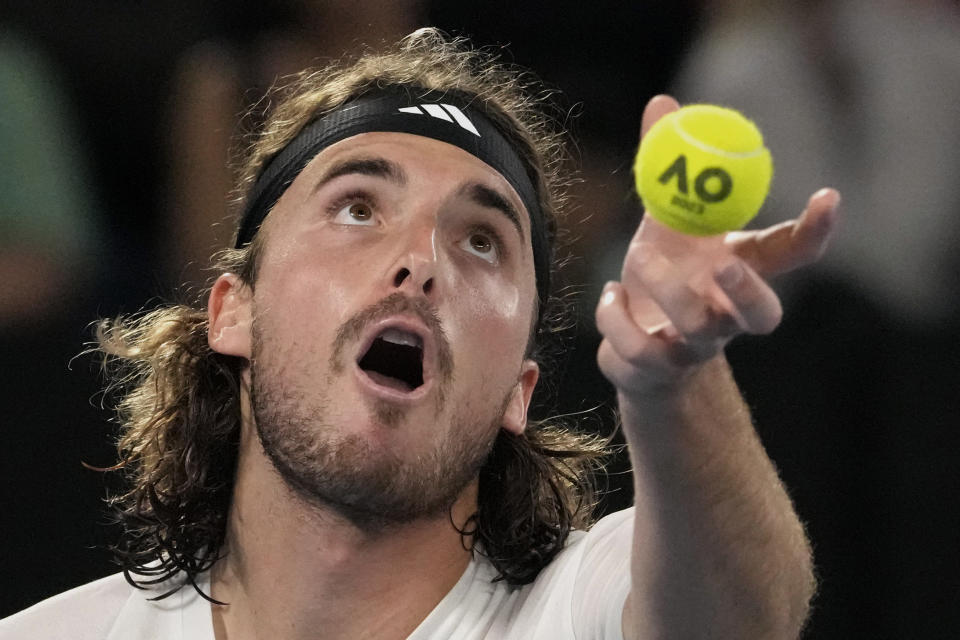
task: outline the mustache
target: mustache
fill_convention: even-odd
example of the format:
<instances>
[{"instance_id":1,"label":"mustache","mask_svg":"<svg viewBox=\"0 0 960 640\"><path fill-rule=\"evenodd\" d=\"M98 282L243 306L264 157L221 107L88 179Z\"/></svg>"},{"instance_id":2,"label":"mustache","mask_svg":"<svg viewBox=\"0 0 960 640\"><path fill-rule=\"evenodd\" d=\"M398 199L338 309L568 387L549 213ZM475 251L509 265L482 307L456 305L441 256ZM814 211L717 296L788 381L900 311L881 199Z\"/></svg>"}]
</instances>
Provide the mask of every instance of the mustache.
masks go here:
<instances>
[{"instance_id":1,"label":"mustache","mask_svg":"<svg viewBox=\"0 0 960 640\"><path fill-rule=\"evenodd\" d=\"M433 336L437 347L437 374L442 382L451 378L453 370L453 362L452 351L437 311L433 305L425 299L413 297L397 292L358 312L341 325L335 336L331 359L335 371L343 369L343 353L348 345L358 340L365 327L384 318L394 315L414 315L422 321Z\"/></svg>"}]
</instances>

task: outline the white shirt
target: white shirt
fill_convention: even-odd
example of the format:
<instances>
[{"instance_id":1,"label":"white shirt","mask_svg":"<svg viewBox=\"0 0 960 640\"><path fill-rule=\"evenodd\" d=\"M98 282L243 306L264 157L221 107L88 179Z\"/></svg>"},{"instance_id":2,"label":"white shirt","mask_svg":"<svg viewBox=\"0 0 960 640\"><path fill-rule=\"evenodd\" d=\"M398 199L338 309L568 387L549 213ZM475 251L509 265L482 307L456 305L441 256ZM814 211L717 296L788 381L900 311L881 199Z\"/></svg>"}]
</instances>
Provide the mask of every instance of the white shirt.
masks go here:
<instances>
[{"instance_id":1,"label":"white shirt","mask_svg":"<svg viewBox=\"0 0 960 640\"><path fill-rule=\"evenodd\" d=\"M630 585L629 562L632 536L633 508L603 518L588 532L574 532L565 547L531 584L513 588L503 581L492 582L497 570L484 558L477 554L454 586L407 640L555 640L567 638L581 640L622 640L621 614ZM147 599L164 592L163 584L148 590L132 589L121 574L116 574L52 597L0 622L0 640L155 640L214 640L211 606L188 584L164 600L152 602ZM209 595L209 574L200 574L196 583Z\"/></svg>"}]
</instances>

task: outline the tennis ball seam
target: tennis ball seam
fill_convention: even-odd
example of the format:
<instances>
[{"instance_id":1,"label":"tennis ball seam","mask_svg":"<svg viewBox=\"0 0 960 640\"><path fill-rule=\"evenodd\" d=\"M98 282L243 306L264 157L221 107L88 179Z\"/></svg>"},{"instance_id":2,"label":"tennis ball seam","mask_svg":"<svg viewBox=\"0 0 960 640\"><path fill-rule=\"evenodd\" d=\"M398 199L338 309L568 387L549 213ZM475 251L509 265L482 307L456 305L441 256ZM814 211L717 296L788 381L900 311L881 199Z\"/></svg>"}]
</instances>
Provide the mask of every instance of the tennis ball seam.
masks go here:
<instances>
[{"instance_id":1,"label":"tennis ball seam","mask_svg":"<svg viewBox=\"0 0 960 640\"><path fill-rule=\"evenodd\" d=\"M746 159L761 155L767 150L763 145L757 149L746 152L735 152L726 150L709 145L694 137L681 127L679 121L674 119L671 123L678 135L687 143L705 152L726 157L732 159Z\"/></svg>"}]
</instances>

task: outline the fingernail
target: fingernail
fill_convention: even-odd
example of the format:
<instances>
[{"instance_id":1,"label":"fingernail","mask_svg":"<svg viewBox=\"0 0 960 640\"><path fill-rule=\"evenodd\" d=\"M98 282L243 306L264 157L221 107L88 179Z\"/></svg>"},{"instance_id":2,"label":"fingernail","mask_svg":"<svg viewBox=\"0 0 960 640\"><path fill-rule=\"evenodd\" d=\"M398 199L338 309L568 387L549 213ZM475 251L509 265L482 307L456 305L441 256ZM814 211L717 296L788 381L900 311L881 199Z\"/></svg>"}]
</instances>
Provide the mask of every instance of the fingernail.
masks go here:
<instances>
[{"instance_id":1,"label":"fingernail","mask_svg":"<svg viewBox=\"0 0 960 640\"><path fill-rule=\"evenodd\" d=\"M601 292L600 303L606 305L611 304L615 298L615 292L614 287L616 283L612 281L608 281L604 286Z\"/></svg>"},{"instance_id":2,"label":"fingernail","mask_svg":"<svg viewBox=\"0 0 960 640\"><path fill-rule=\"evenodd\" d=\"M734 262L721 269L715 276L716 280L720 286L726 289L737 285L742 279L744 272L742 267L738 262Z\"/></svg>"},{"instance_id":3,"label":"fingernail","mask_svg":"<svg viewBox=\"0 0 960 640\"><path fill-rule=\"evenodd\" d=\"M811 201L817 199L830 197L832 201L831 205L831 209L836 210L839 206L842 199L840 192L832 188L823 188L818 191L811 197Z\"/></svg>"}]
</instances>

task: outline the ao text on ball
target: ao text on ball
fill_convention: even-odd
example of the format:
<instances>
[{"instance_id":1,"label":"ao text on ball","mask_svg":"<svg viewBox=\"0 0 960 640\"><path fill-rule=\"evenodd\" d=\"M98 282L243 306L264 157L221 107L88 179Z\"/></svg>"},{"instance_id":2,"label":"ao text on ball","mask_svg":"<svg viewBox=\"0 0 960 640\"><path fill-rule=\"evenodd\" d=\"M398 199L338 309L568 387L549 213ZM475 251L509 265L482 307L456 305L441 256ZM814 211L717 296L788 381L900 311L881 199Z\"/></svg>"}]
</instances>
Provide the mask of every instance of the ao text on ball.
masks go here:
<instances>
[{"instance_id":1,"label":"ao text on ball","mask_svg":"<svg viewBox=\"0 0 960 640\"><path fill-rule=\"evenodd\" d=\"M729 196L733 188L733 180L729 173L720 167L707 167L698 173L694 179L694 192L701 201L710 204L720 202ZM665 185L676 176L678 190L683 196L674 194L670 204L681 207L693 213L700 214L704 212L705 208L704 204L682 197L689 195L687 164L686 156L682 154L657 178L659 182Z\"/></svg>"}]
</instances>

